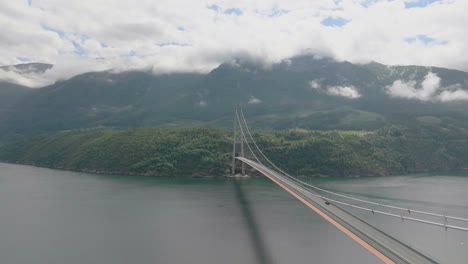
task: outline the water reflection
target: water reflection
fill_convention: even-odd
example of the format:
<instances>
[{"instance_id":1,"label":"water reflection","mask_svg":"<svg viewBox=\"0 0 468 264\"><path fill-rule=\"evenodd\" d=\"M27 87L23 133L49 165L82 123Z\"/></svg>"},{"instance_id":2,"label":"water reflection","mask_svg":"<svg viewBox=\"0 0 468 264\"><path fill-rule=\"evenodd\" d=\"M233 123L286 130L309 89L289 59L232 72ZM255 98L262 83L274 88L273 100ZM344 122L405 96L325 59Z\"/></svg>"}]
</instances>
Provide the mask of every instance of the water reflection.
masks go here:
<instances>
[{"instance_id":1,"label":"water reflection","mask_svg":"<svg viewBox=\"0 0 468 264\"><path fill-rule=\"evenodd\" d=\"M206 179L158 178L87 174L0 163L0 263L75 264L88 263L137 264L156 263L161 264L184 263L202 264L221 263L225 264L282 263L346 263L350 264L379 263L375 257L286 192L267 179ZM453 204L462 207L455 209L448 206L434 206L431 211L442 212L468 218L466 209L468 177L419 177L417 181L407 177L388 177L353 179L310 179L311 182L337 191L379 196L389 199L395 197L389 203L399 206L409 204L400 200L416 201L408 205L419 209L422 202ZM354 213L377 227L431 255L442 263L459 264L468 264L468 233L419 224L359 211Z\"/></svg>"},{"instance_id":2,"label":"water reflection","mask_svg":"<svg viewBox=\"0 0 468 264\"><path fill-rule=\"evenodd\" d=\"M232 180L234 187L236 200L240 207L243 217L245 221L245 225L249 235L255 255L259 264L273 264L271 257L265 245L263 238L253 211L245 194L243 190L241 180Z\"/></svg>"}]
</instances>

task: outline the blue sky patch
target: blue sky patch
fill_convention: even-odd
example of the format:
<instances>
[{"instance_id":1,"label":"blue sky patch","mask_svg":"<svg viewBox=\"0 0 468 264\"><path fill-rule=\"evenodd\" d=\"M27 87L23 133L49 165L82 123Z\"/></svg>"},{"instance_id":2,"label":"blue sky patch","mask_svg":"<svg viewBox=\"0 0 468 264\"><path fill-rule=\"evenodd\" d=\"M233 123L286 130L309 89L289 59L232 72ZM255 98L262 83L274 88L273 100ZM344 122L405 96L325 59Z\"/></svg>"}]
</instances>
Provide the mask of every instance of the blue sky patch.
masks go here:
<instances>
[{"instance_id":1,"label":"blue sky patch","mask_svg":"<svg viewBox=\"0 0 468 264\"><path fill-rule=\"evenodd\" d=\"M238 16L242 14L242 11L238 8L228 8L230 9L226 9L224 12L224 14L233 14Z\"/></svg>"},{"instance_id":2,"label":"blue sky patch","mask_svg":"<svg viewBox=\"0 0 468 264\"><path fill-rule=\"evenodd\" d=\"M74 35L79 37L80 38L82 42L86 40L90 39L90 37L88 35L84 34L73 33Z\"/></svg>"},{"instance_id":3,"label":"blue sky patch","mask_svg":"<svg viewBox=\"0 0 468 264\"><path fill-rule=\"evenodd\" d=\"M362 2L361 1L361 5L367 8L368 7L377 2L379 0L366 0Z\"/></svg>"},{"instance_id":4,"label":"blue sky patch","mask_svg":"<svg viewBox=\"0 0 468 264\"><path fill-rule=\"evenodd\" d=\"M338 17L327 17L326 19L322 20L321 24L326 25L324 26L335 27L340 27L345 25L351 21L344 18Z\"/></svg>"},{"instance_id":5,"label":"blue sky patch","mask_svg":"<svg viewBox=\"0 0 468 264\"><path fill-rule=\"evenodd\" d=\"M216 11L221 11L221 9L218 5L214 4L209 6L206 8Z\"/></svg>"},{"instance_id":6,"label":"blue sky patch","mask_svg":"<svg viewBox=\"0 0 468 264\"><path fill-rule=\"evenodd\" d=\"M90 38L89 36L85 34L73 33L65 32L51 27L47 25L41 25L43 29L53 32L59 35L61 39L66 39L72 42L73 45L75 49L72 53L76 54L80 56L84 56L86 52L85 51L83 47L81 46L80 42L82 43ZM78 42L74 40L73 40L72 36L79 38ZM101 47L107 47L107 45L100 43ZM64 54L67 52L59 51L59 54Z\"/></svg>"},{"instance_id":7,"label":"blue sky patch","mask_svg":"<svg viewBox=\"0 0 468 264\"><path fill-rule=\"evenodd\" d=\"M290 11L285 9L281 9L274 7L268 15L268 17L276 17L289 13Z\"/></svg>"},{"instance_id":8,"label":"blue sky patch","mask_svg":"<svg viewBox=\"0 0 468 264\"><path fill-rule=\"evenodd\" d=\"M31 60L29 58L21 57L15 57L22 62L30 62Z\"/></svg>"},{"instance_id":9,"label":"blue sky patch","mask_svg":"<svg viewBox=\"0 0 468 264\"><path fill-rule=\"evenodd\" d=\"M42 25L42 28L48 31L54 32L58 34L60 37L64 37L65 36L65 32L61 31L62 30L55 29L51 27L50 27L47 25Z\"/></svg>"},{"instance_id":10,"label":"blue sky patch","mask_svg":"<svg viewBox=\"0 0 468 264\"><path fill-rule=\"evenodd\" d=\"M72 43L75 49L73 52L75 54L80 55L78 56L82 56L86 53L85 52L81 45L74 41L72 41Z\"/></svg>"},{"instance_id":11,"label":"blue sky patch","mask_svg":"<svg viewBox=\"0 0 468 264\"><path fill-rule=\"evenodd\" d=\"M424 43L425 44L431 44L431 43L435 44L444 45L448 43L447 41L437 41L437 40L426 35L422 34L423 35L418 35L414 37L407 38L404 40L408 43L412 43L416 41L419 41Z\"/></svg>"},{"instance_id":12,"label":"blue sky patch","mask_svg":"<svg viewBox=\"0 0 468 264\"><path fill-rule=\"evenodd\" d=\"M435 2L439 2L441 0L416 0L418 1L405 2L405 8L410 8L425 7Z\"/></svg>"},{"instance_id":13,"label":"blue sky patch","mask_svg":"<svg viewBox=\"0 0 468 264\"><path fill-rule=\"evenodd\" d=\"M128 57L132 57L136 56L136 52L133 50L130 51L130 52L120 56L120 57L124 57L124 58Z\"/></svg>"},{"instance_id":14,"label":"blue sky patch","mask_svg":"<svg viewBox=\"0 0 468 264\"><path fill-rule=\"evenodd\" d=\"M192 46L189 44L185 43L169 42L164 42L166 43L162 43L156 44L161 47L170 46L183 46L181 47Z\"/></svg>"}]
</instances>

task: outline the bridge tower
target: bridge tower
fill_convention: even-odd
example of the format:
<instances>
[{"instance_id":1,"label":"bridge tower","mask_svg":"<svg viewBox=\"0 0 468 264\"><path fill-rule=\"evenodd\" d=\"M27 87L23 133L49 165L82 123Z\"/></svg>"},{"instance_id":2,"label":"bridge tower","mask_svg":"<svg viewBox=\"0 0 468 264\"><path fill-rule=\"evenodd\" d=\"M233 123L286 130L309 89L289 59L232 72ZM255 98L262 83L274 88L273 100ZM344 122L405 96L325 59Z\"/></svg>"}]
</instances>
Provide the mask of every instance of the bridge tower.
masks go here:
<instances>
[{"instance_id":1,"label":"bridge tower","mask_svg":"<svg viewBox=\"0 0 468 264\"><path fill-rule=\"evenodd\" d=\"M245 139L243 135L242 130L240 118L241 105L236 105L235 110L234 120L233 135L233 142L232 163L232 170L231 172L233 176L236 172L236 156L245 157L244 148ZM242 175L245 175L245 166L244 162L241 162L241 167ZM239 144L240 146L240 153L236 152L236 149Z\"/></svg>"}]
</instances>

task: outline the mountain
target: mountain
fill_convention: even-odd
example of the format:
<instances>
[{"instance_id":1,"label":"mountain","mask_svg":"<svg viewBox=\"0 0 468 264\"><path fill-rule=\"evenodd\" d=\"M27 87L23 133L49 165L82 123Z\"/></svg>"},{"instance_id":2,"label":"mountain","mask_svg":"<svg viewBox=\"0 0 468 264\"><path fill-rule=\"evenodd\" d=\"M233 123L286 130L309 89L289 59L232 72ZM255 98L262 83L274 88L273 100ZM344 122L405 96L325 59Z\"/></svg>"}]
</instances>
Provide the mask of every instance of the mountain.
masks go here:
<instances>
[{"instance_id":1,"label":"mountain","mask_svg":"<svg viewBox=\"0 0 468 264\"><path fill-rule=\"evenodd\" d=\"M4 131L7 129L2 125L5 125L5 121L13 115L16 111L16 104L23 98L33 90L33 89L18 85L10 83L0 81L0 131Z\"/></svg>"},{"instance_id":2,"label":"mountain","mask_svg":"<svg viewBox=\"0 0 468 264\"><path fill-rule=\"evenodd\" d=\"M356 64L311 56L298 56L267 66L248 59L238 59L222 64L207 74L166 74L156 75L150 72L96 72L79 75L64 81L28 92L16 102L8 117L1 122L2 130L0 137L5 141L13 136L33 134L63 130L103 126L119 128L140 127L163 127L186 126L231 127L234 104L243 104L253 128L276 129L295 127L310 129L374 130L390 124L410 124L419 118L427 121L438 122L443 126L455 126L468 129L468 73L443 68L416 66L389 66L377 63Z\"/></svg>"},{"instance_id":3,"label":"mountain","mask_svg":"<svg viewBox=\"0 0 468 264\"><path fill-rule=\"evenodd\" d=\"M0 81L0 109L2 109L13 106L14 105L22 98L32 91L33 89L19 85L14 84ZM2 111L0 110L0 114Z\"/></svg>"},{"instance_id":4,"label":"mountain","mask_svg":"<svg viewBox=\"0 0 468 264\"><path fill-rule=\"evenodd\" d=\"M25 63L23 64L10 65L4 66L0 66L0 70L8 71L12 71L21 74L39 73L43 73L47 70L52 68L53 66L52 64L40 63Z\"/></svg>"}]
</instances>

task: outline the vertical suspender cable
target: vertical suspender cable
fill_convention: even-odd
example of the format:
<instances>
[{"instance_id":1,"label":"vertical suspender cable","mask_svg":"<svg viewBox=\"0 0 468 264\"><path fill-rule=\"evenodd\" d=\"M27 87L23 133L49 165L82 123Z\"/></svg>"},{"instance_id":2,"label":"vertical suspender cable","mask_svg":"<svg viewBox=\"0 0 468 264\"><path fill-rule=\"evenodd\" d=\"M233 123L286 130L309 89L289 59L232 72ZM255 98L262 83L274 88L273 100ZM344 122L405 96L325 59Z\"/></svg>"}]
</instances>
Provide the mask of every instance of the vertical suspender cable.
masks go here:
<instances>
[{"instance_id":1,"label":"vertical suspender cable","mask_svg":"<svg viewBox=\"0 0 468 264\"><path fill-rule=\"evenodd\" d=\"M252 135L248 126L244 115L242 109L240 109L240 113L247 132L252 141L252 142L259 152L265 159L265 160L284 175L303 185L334 195L348 199L364 203L380 206L393 209L405 211L409 213L416 213L429 216L440 217L447 219L449 219L461 221L468 222L468 219L464 218L435 213L417 210L413 210L408 208L404 208L390 205L384 204L362 199L357 198L345 195L320 188L302 181L292 176L285 172L274 164L271 160L266 157L262 151L258 146ZM245 137L244 134L241 129L241 131ZM258 161L257 157L254 155L257 160ZM259 163L263 165L260 161ZM238 114L237 117L239 118ZM241 121L238 119L239 122Z\"/></svg>"}]
</instances>

